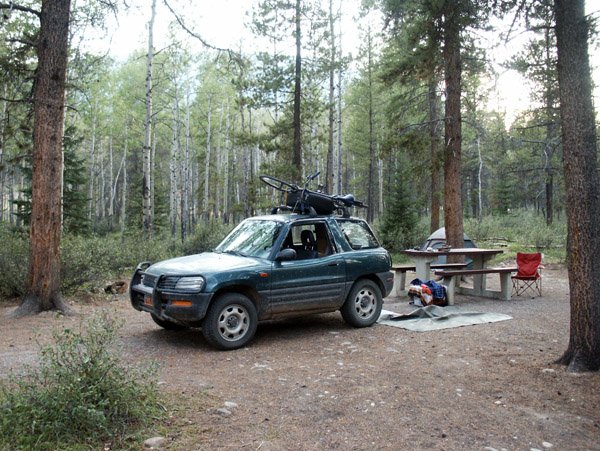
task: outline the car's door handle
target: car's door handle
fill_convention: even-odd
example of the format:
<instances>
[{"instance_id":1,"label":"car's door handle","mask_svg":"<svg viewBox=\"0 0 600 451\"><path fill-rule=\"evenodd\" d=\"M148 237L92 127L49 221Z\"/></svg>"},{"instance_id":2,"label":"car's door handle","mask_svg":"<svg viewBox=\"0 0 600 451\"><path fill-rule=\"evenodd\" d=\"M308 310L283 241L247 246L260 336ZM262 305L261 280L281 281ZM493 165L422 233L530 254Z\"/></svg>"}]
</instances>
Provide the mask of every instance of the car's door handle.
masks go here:
<instances>
[{"instance_id":1,"label":"car's door handle","mask_svg":"<svg viewBox=\"0 0 600 451\"><path fill-rule=\"evenodd\" d=\"M339 266L339 263L329 263L328 266L332 267L337 266Z\"/></svg>"}]
</instances>

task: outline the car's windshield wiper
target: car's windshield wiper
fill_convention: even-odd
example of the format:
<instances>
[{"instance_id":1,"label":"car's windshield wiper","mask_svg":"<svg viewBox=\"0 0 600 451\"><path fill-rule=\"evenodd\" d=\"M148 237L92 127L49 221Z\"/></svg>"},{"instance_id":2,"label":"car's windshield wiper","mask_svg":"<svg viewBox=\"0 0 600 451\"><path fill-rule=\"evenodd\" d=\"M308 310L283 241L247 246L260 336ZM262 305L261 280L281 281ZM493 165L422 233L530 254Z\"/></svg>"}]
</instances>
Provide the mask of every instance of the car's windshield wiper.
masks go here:
<instances>
[{"instance_id":1,"label":"car's windshield wiper","mask_svg":"<svg viewBox=\"0 0 600 451\"><path fill-rule=\"evenodd\" d=\"M222 251L222 253L225 253L234 255L239 256L246 257L248 256L244 253L239 251L229 249L227 250Z\"/></svg>"}]
</instances>

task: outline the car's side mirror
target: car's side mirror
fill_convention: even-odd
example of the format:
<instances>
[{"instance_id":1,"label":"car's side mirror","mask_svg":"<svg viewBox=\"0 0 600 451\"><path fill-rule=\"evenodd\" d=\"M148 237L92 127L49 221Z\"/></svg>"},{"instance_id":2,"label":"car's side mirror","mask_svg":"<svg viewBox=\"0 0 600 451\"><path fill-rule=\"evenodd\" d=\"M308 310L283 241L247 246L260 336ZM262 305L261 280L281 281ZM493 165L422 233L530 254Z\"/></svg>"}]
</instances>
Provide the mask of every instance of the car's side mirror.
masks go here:
<instances>
[{"instance_id":1,"label":"car's side mirror","mask_svg":"<svg viewBox=\"0 0 600 451\"><path fill-rule=\"evenodd\" d=\"M296 260L297 256L296 251L291 248L287 248L282 250L276 255L275 261L289 261Z\"/></svg>"}]
</instances>

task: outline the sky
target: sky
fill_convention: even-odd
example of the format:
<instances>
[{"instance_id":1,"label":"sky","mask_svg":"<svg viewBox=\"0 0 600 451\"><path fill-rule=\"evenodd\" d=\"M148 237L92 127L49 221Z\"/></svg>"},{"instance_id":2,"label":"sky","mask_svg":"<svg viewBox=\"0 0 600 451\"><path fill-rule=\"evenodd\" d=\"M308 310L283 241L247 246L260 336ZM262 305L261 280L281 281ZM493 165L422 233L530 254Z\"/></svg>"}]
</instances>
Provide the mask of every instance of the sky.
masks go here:
<instances>
[{"instance_id":1,"label":"sky","mask_svg":"<svg viewBox=\"0 0 600 451\"><path fill-rule=\"evenodd\" d=\"M256 44L250 32L244 28L250 19L248 12L257 0L170 0L170 4L176 9L188 26L200 35L208 42L216 47L225 48L241 48L250 51ZM146 0L128 0L129 10L119 12L118 21L113 17L109 20L109 33L105 38L96 40L91 46L96 50L108 53L115 58L124 59L135 50L147 48L147 25L150 18L150 2ZM520 111L526 110L530 102L527 81L515 72L502 69L500 65L516 52L526 39L525 34L497 47L488 53L501 75L498 80L497 91L490 101L489 107L506 113L509 124ZM345 53L356 53L361 43L360 32L356 19L359 11L360 0L342 0L342 27L343 37L342 46ZM157 0L157 15L154 28L155 49L160 50L170 41L169 23L174 19L161 0ZM590 57L596 88L594 97L596 107L600 109L600 47L590 45ZM599 12L598 0L586 0L586 13ZM374 28L380 27L378 19L374 17L369 19L374 24ZM328 9L328 0L322 0L324 9ZM334 8L339 7L339 0L334 0ZM197 49L203 48L196 42ZM494 35L489 41L494 41Z\"/></svg>"}]
</instances>

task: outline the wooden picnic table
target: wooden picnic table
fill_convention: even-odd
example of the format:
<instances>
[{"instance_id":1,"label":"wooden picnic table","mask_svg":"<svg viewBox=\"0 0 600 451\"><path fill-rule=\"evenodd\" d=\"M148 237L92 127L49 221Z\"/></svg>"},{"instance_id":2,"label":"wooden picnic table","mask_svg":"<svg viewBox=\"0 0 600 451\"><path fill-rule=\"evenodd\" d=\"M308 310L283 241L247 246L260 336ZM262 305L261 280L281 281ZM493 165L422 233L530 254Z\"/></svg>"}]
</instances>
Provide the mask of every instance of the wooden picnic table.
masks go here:
<instances>
[{"instance_id":1,"label":"wooden picnic table","mask_svg":"<svg viewBox=\"0 0 600 451\"><path fill-rule=\"evenodd\" d=\"M412 249L400 251L401 254L407 255L412 259L415 264L417 278L424 281L429 280L431 267L431 263L437 260L439 256L449 256L458 255L469 257L473 262L473 271L463 271L463 275L469 273L473 276L473 288L459 287L460 283L452 284L456 292L494 298L500 297L498 292L486 290L486 274L497 272L501 274L506 271L500 269L496 270L487 268L488 262L497 255L503 253L502 249L460 248L451 248L449 249L440 249L432 251L416 250ZM449 293L449 297L454 298L454 293ZM503 298L506 296L504 292L501 296ZM444 271L447 273L452 273L452 271Z\"/></svg>"}]
</instances>

